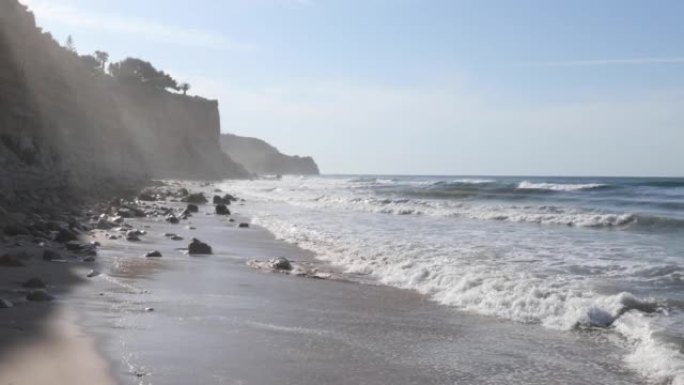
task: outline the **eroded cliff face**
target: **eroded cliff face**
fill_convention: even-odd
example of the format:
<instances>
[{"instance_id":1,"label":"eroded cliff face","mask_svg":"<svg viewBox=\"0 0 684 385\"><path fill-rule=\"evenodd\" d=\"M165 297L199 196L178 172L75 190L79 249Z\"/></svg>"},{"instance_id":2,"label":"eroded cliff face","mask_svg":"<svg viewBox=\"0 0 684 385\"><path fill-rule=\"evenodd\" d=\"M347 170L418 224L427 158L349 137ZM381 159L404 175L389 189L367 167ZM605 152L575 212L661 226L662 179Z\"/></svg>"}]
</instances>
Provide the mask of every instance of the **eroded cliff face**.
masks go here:
<instances>
[{"instance_id":1,"label":"eroded cliff face","mask_svg":"<svg viewBox=\"0 0 684 385\"><path fill-rule=\"evenodd\" d=\"M277 174L284 175L288 174L297 175L319 175L319 169L312 157L290 156L283 154L276 148L264 141L259 139L239 136L231 134L221 134L221 145L224 151L237 161L246 167L248 171L256 174L267 175L273 175Z\"/></svg>"},{"instance_id":2,"label":"eroded cliff face","mask_svg":"<svg viewBox=\"0 0 684 385\"><path fill-rule=\"evenodd\" d=\"M77 191L91 191L102 186L121 185L143 181L149 178L240 178L249 176L247 172L222 152L219 144L220 126L217 102L195 97L188 97L137 85L124 85L101 73L95 73L84 65L78 55L62 47L49 35L37 28L32 14L16 0L0 0L0 205L7 205L25 194L40 195L43 190L68 188Z\"/></svg>"}]
</instances>

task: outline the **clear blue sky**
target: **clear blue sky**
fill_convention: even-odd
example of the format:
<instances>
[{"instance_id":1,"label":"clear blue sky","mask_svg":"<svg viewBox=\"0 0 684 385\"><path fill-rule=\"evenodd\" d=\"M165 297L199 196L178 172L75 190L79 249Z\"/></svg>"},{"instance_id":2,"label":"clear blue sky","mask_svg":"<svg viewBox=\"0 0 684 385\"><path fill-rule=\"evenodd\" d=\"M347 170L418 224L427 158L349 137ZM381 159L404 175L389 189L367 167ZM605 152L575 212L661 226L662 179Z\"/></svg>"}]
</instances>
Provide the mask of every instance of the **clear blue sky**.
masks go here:
<instances>
[{"instance_id":1,"label":"clear blue sky","mask_svg":"<svg viewBox=\"0 0 684 385\"><path fill-rule=\"evenodd\" d=\"M223 131L264 138L287 153L315 156L324 173L615 175L684 175L684 1L675 0L515 0L356 0L20 0L35 10L39 24L61 41L72 34L80 54L105 49L115 61L130 56L143 58L193 86L192 92L220 100Z\"/></svg>"}]
</instances>

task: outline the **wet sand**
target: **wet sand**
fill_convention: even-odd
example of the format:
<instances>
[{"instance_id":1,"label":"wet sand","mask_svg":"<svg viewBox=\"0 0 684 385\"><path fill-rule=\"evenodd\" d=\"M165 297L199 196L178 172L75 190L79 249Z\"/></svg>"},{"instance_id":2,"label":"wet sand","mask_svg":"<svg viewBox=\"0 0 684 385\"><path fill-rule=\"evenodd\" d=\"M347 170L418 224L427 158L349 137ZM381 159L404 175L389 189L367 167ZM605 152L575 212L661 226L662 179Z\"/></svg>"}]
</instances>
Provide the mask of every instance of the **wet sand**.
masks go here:
<instances>
[{"instance_id":1,"label":"wet sand","mask_svg":"<svg viewBox=\"0 0 684 385\"><path fill-rule=\"evenodd\" d=\"M435 304L417 293L380 286L351 282L332 269L315 261L312 254L278 240L261 228L239 229L225 217L213 215L213 205L207 204L187 222L172 226L161 219L126 220L147 232L140 242L104 241L99 257L106 267L93 284L74 291L73 299L84 312L83 325L98 338L100 349L110 360L113 373L121 384L540 384L644 384L644 379L625 369L620 358L625 353L605 339L613 337L591 331L566 333L469 314ZM263 260L283 256L309 268L317 268L341 279L321 280L251 269L246 263L253 259ZM195 236L215 248L211 256L187 256L182 249ZM149 259L142 256L153 249L163 253L161 259ZM177 233L184 241L171 241L164 233ZM230 208L239 214L239 205Z\"/></svg>"},{"instance_id":2,"label":"wet sand","mask_svg":"<svg viewBox=\"0 0 684 385\"><path fill-rule=\"evenodd\" d=\"M43 261L40 257L41 249L21 247L1 247L0 254L20 255L23 267L0 267L0 297L10 300L14 306L7 309L0 309L0 384L10 385L73 384L77 385L96 384L108 385L117 383L110 371L109 362L97 351L94 338L86 334L80 326L78 313L81 309L73 302L71 291L77 285L85 283L87 273L95 264L69 261L69 263ZM32 277L40 277L47 285L46 291L55 297L54 301L46 302L29 302L25 298L30 289L22 287L22 283Z\"/></svg>"}]
</instances>

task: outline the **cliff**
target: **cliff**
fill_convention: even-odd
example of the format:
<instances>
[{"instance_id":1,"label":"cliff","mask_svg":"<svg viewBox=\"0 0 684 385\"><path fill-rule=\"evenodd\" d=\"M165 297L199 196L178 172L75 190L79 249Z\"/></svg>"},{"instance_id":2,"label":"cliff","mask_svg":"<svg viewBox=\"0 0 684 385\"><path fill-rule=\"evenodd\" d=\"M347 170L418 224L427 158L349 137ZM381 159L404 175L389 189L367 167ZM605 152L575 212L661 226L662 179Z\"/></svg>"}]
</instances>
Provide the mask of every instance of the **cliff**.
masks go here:
<instances>
[{"instance_id":1,"label":"cliff","mask_svg":"<svg viewBox=\"0 0 684 385\"><path fill-rule=\"evenodd\" d=\"M79 191L90 191L102 185L123 185L154 178L212 178L247 177L248 173L221 151L219 143L220 125L217 102L196 97L188 97L139 85L122 84L111 77L87 67L76 53L62 47L48 34L37 28L33 14L15 0L0 0L0 206L5 206L28 191L38 198L43 190L68 188Z\"/></svg>"},{"instance_id":2,"label":"cliff","mask_svg":"<svg viewBox=\"0 0 684 385\"><path fill-rule=\"evenodd\" d=\"M248 171L256 174L267 175L282 174L309 175L319 175L319 169L314 160L310 157L290 156L282 154L279 150L266 142L257 138L243 137L231 134L221 134L221 145L224 151L237 161L246 167Z\"/></svg>"}]
</instances>

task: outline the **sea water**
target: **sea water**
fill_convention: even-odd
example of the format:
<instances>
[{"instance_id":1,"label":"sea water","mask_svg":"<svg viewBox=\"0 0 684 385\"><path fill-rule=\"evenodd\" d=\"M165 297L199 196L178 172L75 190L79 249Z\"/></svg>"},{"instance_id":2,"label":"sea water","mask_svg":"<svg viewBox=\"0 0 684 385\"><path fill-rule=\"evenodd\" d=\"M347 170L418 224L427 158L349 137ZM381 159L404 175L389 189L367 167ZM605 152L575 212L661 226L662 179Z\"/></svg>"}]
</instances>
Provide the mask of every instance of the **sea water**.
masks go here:
<instances>
[{"instance_id":1,"label":"sea water","mask_svg":"<svg viewBox=\"0 0 684 385\"><path fill-rule=\"evenodd\" d=\"M315 252L318 258L342 268L350 279L414 290L446 306L514 322L540 324L559 333L575 333L589 330L616 336L610 339L628 352L623 358L625 366L661 383L684 385L684 178L575 178L402 176L325 176L321 177L286 177L280 180L228 182L224 187L250 201L242 211L280 238Z\"/></svg>"}]
</instances>

